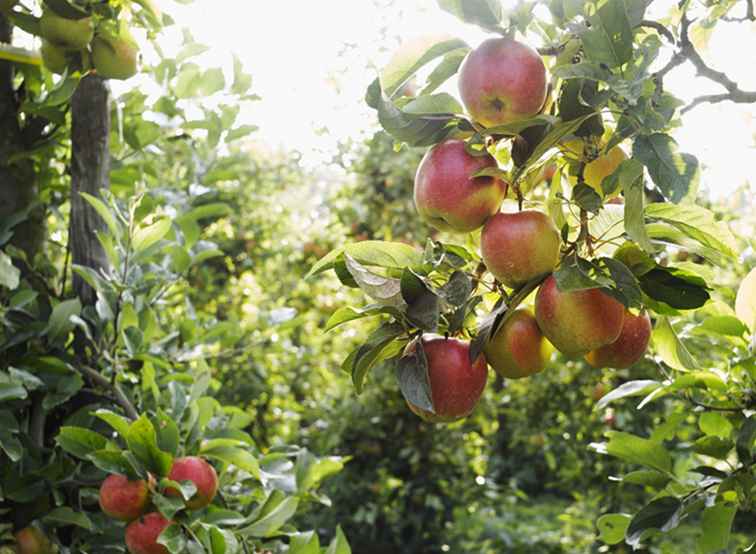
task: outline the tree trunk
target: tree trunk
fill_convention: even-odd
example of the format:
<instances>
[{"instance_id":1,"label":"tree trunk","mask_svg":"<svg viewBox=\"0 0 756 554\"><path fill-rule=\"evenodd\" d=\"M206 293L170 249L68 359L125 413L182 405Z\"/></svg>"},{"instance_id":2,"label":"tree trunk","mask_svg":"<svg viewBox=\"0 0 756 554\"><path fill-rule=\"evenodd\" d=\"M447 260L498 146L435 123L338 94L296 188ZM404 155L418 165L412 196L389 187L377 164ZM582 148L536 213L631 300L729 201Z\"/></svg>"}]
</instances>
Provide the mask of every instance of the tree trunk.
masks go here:
<instances>
[{"instance_id":1,"label":"tree trunk","mask_svg":"<svg viewBox=\"0 0 756 554\"><path fill-rule=\"evenodd\" d=\"M11 163L11 157L25 150L18 114L19 102L14 85L14 67L12 62L0 61L0 221L13 214L29 209L37 197L37 188L32 160L22 158ZM15 226L12 244L25 251L30 261L39 248L44 234L43 210L39 208L28 214L27 220ZM12 26L6 17L0 12L0 43L10 43L12 38Z\"/></svg>"},{"instance_id":2,"label":"tree trunk","mask_svg":"<svg viewBox=\"0 0 756 554\"><path fill-rule=\"evenodd\" d=\"M90 267L96 270L108 266L108 261L104 251L94 232L105 229L105 224L97 213L84 199L80 193L84 192L96 197L101 197L100 190L109 188L110 155L109 146L110 124L109 89L105 80L95 75L89 75L81 80L72 99L72 129L71 133L72 149L72 159L71 170L72 177L70 231L70 239L72 262L78 265ZM74 274L73 287L84 305L95 304L96 293L78 276Z\"/></svg>"}]
</instances>

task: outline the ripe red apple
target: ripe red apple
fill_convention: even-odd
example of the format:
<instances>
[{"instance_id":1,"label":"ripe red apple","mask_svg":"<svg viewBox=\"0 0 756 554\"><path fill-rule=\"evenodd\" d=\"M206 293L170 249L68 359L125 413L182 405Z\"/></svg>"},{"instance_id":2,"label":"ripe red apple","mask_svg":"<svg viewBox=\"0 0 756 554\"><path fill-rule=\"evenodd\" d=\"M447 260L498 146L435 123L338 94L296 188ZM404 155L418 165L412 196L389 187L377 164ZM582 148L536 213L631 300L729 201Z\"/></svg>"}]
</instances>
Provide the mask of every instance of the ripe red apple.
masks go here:
<instances>
[{"instance_id":1,"label":"ripe red apple","mask_svg":"<svg viewBox=\"0 0 756 554\"><path fill-rule=\"evenodd\" d=\"M425 155L418 168L414 185L414 201L419 214L423 220L442 231L470 232L482 226L487 218L497 213L506 194L508 185L495 177L487 176L471 177L483 168L496 167L496 161L489 155L473 156L465 150L465 142L458 140L448 140L433 147Z\"/></svg>"},{"instance_id":2,"label":"ripe red apple","mask_svg":"<svg viewBox=\"0 0 756 554\"><path fill-rule=\"evenodd\" d=\"M545 66L539 54L528 46L509 38L493 38L485 41L477 48L471 51L462 63L459 74L459 89L462 100L468 112L474 120L488 127L506 124L511 122L528 118L537 114L542 108L546 99L547 87Z\"/></svg>"},{"instance_id":3,"label":"ripe red apple","mask_svg":"<svg viewBox=\"0 0 756 554\"><path fill-rule=\"evenodd\" d=\"M631 367L643 357L647 349L651 333L651 320L646 312L636 315L626 310L624 317L621 333L615 341L592 351L586 354L585 358L593 367L623 369Z\"/></svg>"},{"instance_id":4,"label":"ripe red apple","mask_svg":"<svg viewBox=\"0 0 756 554\"><path fill-rule=\"evenodd\" d=\"M126 528L125 537L126 546L130 554L169 554L169 550L164 546L157 543L157 540L164 529L171 525L173 522L167 519L157 512L151 512L130 523Z\"/></svg>"},{"instance_id":5,"label":"ripe red apple","mask_svg":"<svg viewBox=\"0 0 756 554\"><path fill-rule=\"evenodd\" d=\"M112 518L124 521L133 521L145 512L150 501L149 487L145 480L136 480L130 481L126 476L114 474L109 476L103 481L99 493L99 503L102 511Z\"/></svg>"},{"instance_id":6,"label":"ripe red apple","mask_svg":"<svg viewBox=\"0 0 756 554\"><path fill-rule=\"evenodd\" d=\"M508 287L516 287L534 278L550 273L558 264L561 241L559 232L545 213L530 210L514 213L497 213L486 222L481 235L481 250L482 258L488 269L496 278Z\"/></svg>"},{"instance_id":7,"label":"ripe red apple","mask_svg":"<svg viewBox=\"0 0 756 554\"><path fill-rule=\"evenodd\" d=\"M52 554L56 551L52 543L46 535L39 529L35 527L28 526L15 533L14 536L16 543L16 550L17 554Z\"/></svg>"},{"instance_id":8,"label":"ripe red apple","mask_svg":"<svg viewBox=\"0 0 756 554\"><path fill-rule=\"evenodd\" d=\"M543 333L556 348L567 355L583 354L613 342L619 337L624 317L625 308L621 303L599 289L591 289L567 292L560 292L555 279L552 274L541 285L536 296L535 305L535 313L538 324Z\"/></svg>"},{"instance_id":9,"label":"ripe red apple","mask_svg":"<svg viewBox=\"0 0 756 554\"><path fill-rule=\"evenodd\" d=\"M408 402L410 409L426 421L441 422L449 422L468 416L476 406L485 387L487 376L487 363L482 353L473 364L470 360L470 343L457 339L432 336L421 339L428 364L428 374L431 391L431 398L435 413L431 413ZM417 346L415 341L406 348L405 355L411 355Z\"/></svg>"},{"instance_id":10,"label":"ripe red apple","mask_svg":"<svg viewBox=\"0 0 756 554\"><path fill-rule=\"evenodd\" d=\"M484 351L486 359L493 369L499 373L502 377L516 379L530 376L543 370L551 355L553 349L541 332L533 315L527 309L518 309L510 316L486 346Z\"/></svg>"},{"instance_id":11,"label":"ripe red apple","mask_svg":"<svg viewBox=\"0 0 756 554\"><path fill-rule=\"evenodd\" d=\"M187 507L191 509L200 509L210 504L214 498L217 492L219 483L216 471L207 461L199 457L191 456L175 459L168 475L168 479L178 482L185 481L192 481L195 485L197 489L196 493L190 500L186 502ZM169 496L181 496L180 491L172 488L167 488L165 494Z\"/></svg>"}]
</instances>

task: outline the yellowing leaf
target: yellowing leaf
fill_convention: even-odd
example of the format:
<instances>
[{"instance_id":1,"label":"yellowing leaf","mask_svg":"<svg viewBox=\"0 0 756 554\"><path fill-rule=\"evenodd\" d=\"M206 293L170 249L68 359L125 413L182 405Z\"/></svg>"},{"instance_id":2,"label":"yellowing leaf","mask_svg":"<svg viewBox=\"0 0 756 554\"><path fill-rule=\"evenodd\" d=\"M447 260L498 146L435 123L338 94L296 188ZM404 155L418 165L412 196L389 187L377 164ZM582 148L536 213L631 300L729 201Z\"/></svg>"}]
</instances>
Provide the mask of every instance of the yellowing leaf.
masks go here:
<instances>
[{"instance_id":1,"label":"yellowing leaf","mask_svg":"<svg viewBox=\"0 0 756 554\"><path fill-rule=\"evenodd\" d=\"M756 268L753 268L741 283L737 295L735 305L735 311L738 318L746 324L752 331L756 331Z\"/></svg>"}]
</instances>

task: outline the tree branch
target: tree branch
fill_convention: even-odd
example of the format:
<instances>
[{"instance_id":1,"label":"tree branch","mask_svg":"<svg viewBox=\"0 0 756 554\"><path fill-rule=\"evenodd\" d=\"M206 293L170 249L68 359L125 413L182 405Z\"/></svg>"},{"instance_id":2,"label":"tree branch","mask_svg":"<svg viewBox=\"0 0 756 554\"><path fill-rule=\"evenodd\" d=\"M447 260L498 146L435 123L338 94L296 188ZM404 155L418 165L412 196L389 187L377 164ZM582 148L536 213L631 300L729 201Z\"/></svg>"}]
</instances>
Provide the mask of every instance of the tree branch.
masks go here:
<instances>
[{"instance_id":1,"label":"tree branch","mask_svg":"<svg viewBox=\"0 0 756 554\"><path fill-rule=\"evenodd\" d=\"M132 403L117 383L111 381L97 371L86 366L77 367L77 370L85 377L95 384L101 387L112 391L118 404L121 406L126 414L130 419L135 420L139 418L139 414Z\"/></svg>"},{"instance_id":2,"label":"tree branch","mask_svg":"<svg viewBox=\"0 0 756 554\"><path fill-rule=\"evenodd\" d=\"M642 27L651 28L655 30L662 36L674 45L677 42L674 35L667 27L660 23L655 21L649 20L642 20L639 26Z\"/></svg>"}]
</instances>

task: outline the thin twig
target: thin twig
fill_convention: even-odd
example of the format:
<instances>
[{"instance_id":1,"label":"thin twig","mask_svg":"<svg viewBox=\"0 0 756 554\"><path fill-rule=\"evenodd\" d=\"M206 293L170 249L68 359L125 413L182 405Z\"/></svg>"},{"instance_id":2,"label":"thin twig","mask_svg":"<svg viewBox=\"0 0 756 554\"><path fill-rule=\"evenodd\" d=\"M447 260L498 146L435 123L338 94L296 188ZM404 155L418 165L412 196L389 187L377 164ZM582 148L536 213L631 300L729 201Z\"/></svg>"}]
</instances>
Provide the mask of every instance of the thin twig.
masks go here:
<instances>
[{"instance_id":1,"label":"thin twig","mask_svg":"<svg viewBox=\"0 0 756 554\"><path fill-rule=\"evenodd\" d=\"M97 371L87 366L81 366L76 369L84 376L100 387L107 389L112 390L115 396L116 401L123 409L126 414L130 419L135 420L139 418L139 414L131 402L117 383L111 381Z\"/></svg>"},{"instance_id":2,"label":"thin twig","mask_svg":"<svg viewBox=\"0 0 756 554\"><path fill-rule=\"evenodd\" d=\"M639 26L642 27L652 28L674 45L676 42L674 35L667 27L660 23L655 21L649 20L642 20Z\"/></svg>"}]
</instances>

